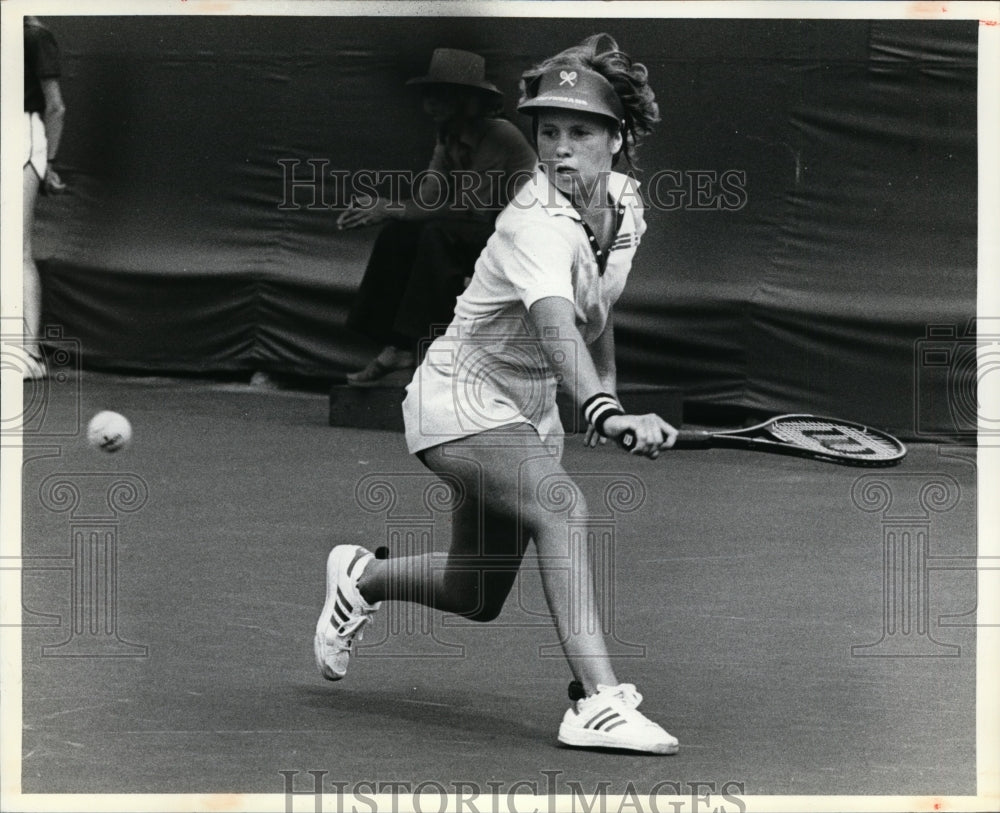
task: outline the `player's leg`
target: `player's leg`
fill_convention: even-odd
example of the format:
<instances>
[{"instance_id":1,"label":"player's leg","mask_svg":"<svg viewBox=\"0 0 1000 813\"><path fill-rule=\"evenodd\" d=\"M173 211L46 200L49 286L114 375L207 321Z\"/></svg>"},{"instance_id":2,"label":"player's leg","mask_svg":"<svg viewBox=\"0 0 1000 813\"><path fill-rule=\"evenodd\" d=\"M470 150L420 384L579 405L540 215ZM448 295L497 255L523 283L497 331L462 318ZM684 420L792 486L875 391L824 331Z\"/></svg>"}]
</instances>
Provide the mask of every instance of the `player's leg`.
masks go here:
<instances>
[{"instance_id":1,"label":"player's leg","mask_svg":"<svg viewBox=\"0 0 1000 813\"><path fill-rule=\"evenodd\" d=\"M480 569L489 563L492 554L523 553L525 539L534 538L545 593L568 664L584 690L564 716L559 732L560 742L577 747L609 747L664 754L677 752L677 740L637 710L642 697L631 684L618 684L604 640L589 545L580 546L571 539L564 518L565 507L571 505L575 516L587 516L586 499L561 464L557 455L544 445L532 427L524 424L437 447L424 456L429 466L441 474L459 479L468 490L477 488L484 511L484 534L470 539L455 538L445 568L443 586L450 600L475 606L484 621L499 612L513 582L517 568L474 570L481 579L469 580L469 570L461 566L478 558ZM514 549L493 547L500 541L490 536L492 526L517 535L519 543ZM484 585L481 595L475 592L478 585ZM379 597L392 597L389 591Z\"/></svg>"},{"instance_id":2,"label":"player's leg","mask_svg":"<svg viewBox=\"0 0 1000 813\"><path fill-rule=\"evenodd\" d=\"M346 674L353 645L363 636L363 629L384 600L406 601L480 621L492 620L499 613L515 579L528 538L518 533L517 512L498 510L483 499L487 489L501 486L483 481L484 463L474 454L445 455L441 447L424 458L430 468L456 487L460 500L453 516L453 540L449 553L433 552L378 561L369 550L356 545L337 545L328 555L326 600L316 625L314 652L319 671L329 680L338 680Z\"/></svg>"},{"instance_id":3,"label":"player's leg","mask_svg":"<svg viewBox=\"0 0 1000 813\"><path fill-rule=\"evenodd\" d=\"M360 591L371 603L406 595L438 609L462 612L484 620L496 615L510 588L527 539L535 540L545 594L573 673L592 694L598 685L617 684L604 641L597 604L592 594L594 581L589 556L570 556L568 532L561 516L544 503L543 492L570 494L578 512L586 512L584 498L557 459L528 424L483 433L426 450L423 458L428 467L445 478L459 483L477 513L465 511L456 525L449 553L372 563L361 578ZM591 593L588 600L570 600L571 583Z\"/></svg>"},{"instance_id":4,"label":"player's leg","mask_svg":"<svg viewBox=\"0 0 1000 813\"><path fill-rule=\"evenodd\" d=\"M619 684L614 672L603 635L598 601L605 598L597 595L588 534L581 528L575 536L588 541L581 545L571 537L561 511L555 510L557 506L571 506L575 517L587 517L587 507L582 493L556 457L531 454L523 459L520 466L518 500L522 524L535 541L544 591L558 631L561 645L574 675L583 687L564 716L559 731L559 742L576 747L616 748L663 754L675 753L680 748L676 739L637 710L642 698L633 684Z\"/></svg>"},{"instance_id":5,"label":"player's leg","mask_svg":"<svg viewBox=\"0 0 1000 813\"><path fill-rule=\"evenodd\" d=\"M459 501L453 512L451 545L447 552L432 552L372 562L365 570L359 585L361 594L370 603L392 600L418 603L433 609L456 614L478 621L490 621L499 614L516 578L529 538L519 527L516 512L503 508L501 495L506 486L490 475L489 465L482 462L481 445L491 448L491 432L476 436L475 447L466 448L468 441L455 441L426 451L420 456L427 466L455 489Z\"/></svg>"}]
</instances>

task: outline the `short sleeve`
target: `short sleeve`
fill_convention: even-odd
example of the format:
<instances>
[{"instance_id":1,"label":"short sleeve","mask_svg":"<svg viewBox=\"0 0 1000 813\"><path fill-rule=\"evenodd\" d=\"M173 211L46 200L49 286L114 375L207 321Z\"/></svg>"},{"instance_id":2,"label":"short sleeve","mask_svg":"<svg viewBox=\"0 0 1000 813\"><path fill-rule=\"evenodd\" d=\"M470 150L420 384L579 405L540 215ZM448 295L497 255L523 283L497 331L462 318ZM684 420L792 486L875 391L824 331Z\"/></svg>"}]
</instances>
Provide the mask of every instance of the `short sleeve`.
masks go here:
<instances>
[{"instance_id":1,"label":"short sleeve","mask_svg":"<svg viewBox=\"0 0 1000 813\"><path fill-rule=\"evenodd\" d=\"M59 78L61 74L59 52L54 36L46 28L36 27L32 31L34 41L33 68L36 76L39 80L55 78Z\"/></svg>"},{"instance_id":2,"label":"short sleeve","mask_svg":"<svg viewBox=\"0 0 1000 813\"><path fill-rule=\"evenodd\" d=\"M516 229L502 228L497 231L503 273L516 292L526 309L540 299L551 296L557 296L574 302L572 271L574 256L573 245L556 229L542 224L533 224Z\"/></svg>"},{"instance_id":3,"label":"short sleeve","mask_svg":"<svg viewBox=\"0 0 1000 813\"><path fill-rule=\"evenodd\" d=\"M646 230L647 226L644 216L644 208L641 201L632 206L632 209L635 220L635 232L638 238L642 237Z\"/></svg>"}]
</instances>

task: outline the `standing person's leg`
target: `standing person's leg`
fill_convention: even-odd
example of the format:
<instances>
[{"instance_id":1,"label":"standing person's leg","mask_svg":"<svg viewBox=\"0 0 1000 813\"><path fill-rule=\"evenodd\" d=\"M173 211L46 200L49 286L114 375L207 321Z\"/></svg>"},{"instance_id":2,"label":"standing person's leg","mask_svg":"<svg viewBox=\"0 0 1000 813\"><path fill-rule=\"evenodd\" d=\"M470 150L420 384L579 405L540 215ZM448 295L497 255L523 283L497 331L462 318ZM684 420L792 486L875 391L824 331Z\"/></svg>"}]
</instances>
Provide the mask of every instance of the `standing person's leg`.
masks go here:
<instances>
[{"instance_id":1,"label":"standing person's leg","mask_svg":"<svg viewBox=\"0 0 1000 813\"><path fill-rule=\"evenodd\" d=\"M574 555L570 548L570 537L563 517L554 504L546 503L546 494L558 494L560 504L573 504L575 513L585 516L587 510L585 498L552 451L546 447L530 425L522 424L429 450L425 460L435 472L461 478L466 488L479 488L479 498L493 514L515 528L524 546L528 539L534 541L546 599L571 670L589 692L595 692L598 685L613 685L617 683L605 643L594 590L594 578L589 555ZM463 553L476 544L455 539L453 545L463 544ZM470 469L480 474L474 481L462 472ZM449 571L461 562L449 555ZM575 586L580 590L574 597L570 593ZM462 583L456 572L453 583ZM485 545L480 555L489 555Z\"/></svg>"},{"instance_id":2,"label":"standing person's leg","mask_svg":"<svg viewBox=\"0 0 1000 813\"><path fill-rule=\"evenodd\" d=\"M23 250L22 271L24 331L23 346L29 357L25 360L29 366L24 373L24 378L38 378L46 375L41 349L38 343L41 325L42 292L40 276L33 254L33 242L34 216L41 180L33 165L29 162L23 167Z\"/></svg>"}]
</instances>

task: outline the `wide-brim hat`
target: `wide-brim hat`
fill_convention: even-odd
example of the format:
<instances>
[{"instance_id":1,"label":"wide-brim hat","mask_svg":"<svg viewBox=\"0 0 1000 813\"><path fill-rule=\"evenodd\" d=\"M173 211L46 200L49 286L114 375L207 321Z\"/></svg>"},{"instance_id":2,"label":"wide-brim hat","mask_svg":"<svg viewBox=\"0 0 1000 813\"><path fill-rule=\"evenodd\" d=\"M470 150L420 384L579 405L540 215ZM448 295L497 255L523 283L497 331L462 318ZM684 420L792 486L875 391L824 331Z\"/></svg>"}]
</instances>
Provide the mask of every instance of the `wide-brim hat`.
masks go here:
<instances>
[{"instance_id":1,"label":"wide-brim hat","mask_svg":"<svg viewBox=\"0 0 1000 813\"><path fill-rule=\"evenodd\" d=\"M620 127L624 125L624 107L617 93L606 77L594 71L581 67L556 67L542 74L527 90L530 95L518 104L518 111L529 112L542 108L566 109L598 115L611 119Z\"/></svg>"},{"instance_id":2,"label":"wide-brim hat","mask_svg":"<svg viewBox=\"0 0 1000 813\"><path fill-rule=\"evenodd\" d=\"M475 88L502 97L502 92L485 78L485 59L480 55L459 49L437 48L433 53L427 75L410 79L405 84L410 85L428 85L443 84Z\"/></svg>"}]
</instances>

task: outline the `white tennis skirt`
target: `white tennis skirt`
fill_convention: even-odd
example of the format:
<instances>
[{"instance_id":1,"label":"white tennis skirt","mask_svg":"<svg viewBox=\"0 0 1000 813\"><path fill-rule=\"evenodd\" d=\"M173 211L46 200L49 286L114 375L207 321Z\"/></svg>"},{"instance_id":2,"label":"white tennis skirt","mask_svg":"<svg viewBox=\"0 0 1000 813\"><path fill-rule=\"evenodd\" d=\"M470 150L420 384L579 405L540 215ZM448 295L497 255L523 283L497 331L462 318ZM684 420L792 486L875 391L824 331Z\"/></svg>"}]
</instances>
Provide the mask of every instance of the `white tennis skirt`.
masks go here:
<instances>
[{"instance_id":1,"label":"white tennis skirt","mask_svg":"<svg viewBox=\"0 0 1000 813\"><path fill-rule=\"evenodd\" d=\"M407 447L413 453L450 441L517 424L528 423L535 428L543 442L561 457L564 435L556 402L557 383L541 355L541 350L536 341L515 343L508 341L485 343L481 340L466 341L447 334L434 340L408 387L402 407Z\"/></svg>"}]
</instances>

